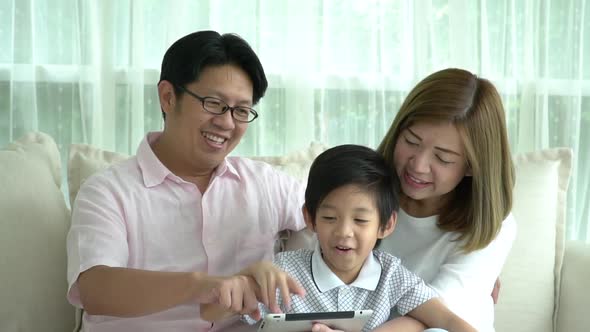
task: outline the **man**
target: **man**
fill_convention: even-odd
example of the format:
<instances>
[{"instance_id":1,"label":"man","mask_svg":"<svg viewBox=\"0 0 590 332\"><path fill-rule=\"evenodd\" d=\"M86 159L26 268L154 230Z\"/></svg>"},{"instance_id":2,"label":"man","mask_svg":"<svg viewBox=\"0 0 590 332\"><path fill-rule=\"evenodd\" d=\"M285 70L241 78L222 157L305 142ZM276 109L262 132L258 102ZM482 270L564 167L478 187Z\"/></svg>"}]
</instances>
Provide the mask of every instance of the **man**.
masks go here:
<instances>
[{"instance_id":1,"label":"man","mask_svg":"<svg viewBox=\"0 0 590 332\"><path fill-rule=\"evenodd\" d=\"M300 210L303 202L303 188L295 180L277 172L265 164L228 155L239 143L249 124L258 115L251 107L259 101L267 87L267 81L258 57L244 40L234 35L203 31L185 36L173 44L164 55L158 92L165 123L163 132L149 133L139 146L136 156L88 179L80 189L73 207L72 224L68 237L68 298L71 303L85 309L83 328L88 331L201 331L213 328L227 330L227 326L214 326L199 318L199 303L219 303L236 312L253 312L257 307L255 282L239 274L240 270L257 261L272 259L274 243L278 232L285 229L298 230L305 226Z\"/></svg>"}]
</instances>

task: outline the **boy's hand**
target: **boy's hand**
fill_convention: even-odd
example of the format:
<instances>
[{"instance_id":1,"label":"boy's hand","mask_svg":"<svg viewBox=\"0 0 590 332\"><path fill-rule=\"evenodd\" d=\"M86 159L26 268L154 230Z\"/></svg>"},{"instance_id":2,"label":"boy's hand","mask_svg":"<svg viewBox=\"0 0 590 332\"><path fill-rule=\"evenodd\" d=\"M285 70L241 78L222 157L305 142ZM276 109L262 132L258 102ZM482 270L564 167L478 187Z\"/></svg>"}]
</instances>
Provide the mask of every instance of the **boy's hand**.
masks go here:
<instances>
[{"instance_id":1,"label":"boy's hand","mask_svg":"<svg viewBox=\"0 0 590 332\"><path fill-rule=\"evenodd\" d=\"M277 303L276 289L279 289L286 309L290 308L290 294L296 294L303 297L305 294L305 290L298 282L285 272L281 270L270 262L266 261L262 261L254 264L248 267L240 273L254 278L260 288L260 295L259 299L274 313L280 313L281 311Z\"/></svg>"},{"instance_id":2,"label":"boy's hand","mask_svg":"<svg viewBox=\"0 0 590 332\"><path fill-rule=\"evenodd\" d=\"M327 326L323 324L319 323L315 323L312 327L312 332L343 332L345 331L338 330L334 330Z\"/></svg>"}]
</instances>

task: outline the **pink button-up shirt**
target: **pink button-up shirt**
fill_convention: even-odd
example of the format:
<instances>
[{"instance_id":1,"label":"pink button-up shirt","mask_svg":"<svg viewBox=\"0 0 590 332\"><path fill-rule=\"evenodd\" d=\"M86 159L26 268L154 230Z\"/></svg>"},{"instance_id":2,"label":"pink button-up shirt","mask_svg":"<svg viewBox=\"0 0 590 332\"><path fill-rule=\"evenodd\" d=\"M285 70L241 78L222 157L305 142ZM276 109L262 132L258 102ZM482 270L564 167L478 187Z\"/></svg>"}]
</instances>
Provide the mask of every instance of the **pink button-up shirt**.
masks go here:
<instances>
[{"instance_id":1,"label":"pink button-up shirt","mask_svg":"<svg viewBox=\"0 0 590 332\"><path fill-rule=\"evenodd\" d=\"M228 157L216 170L204 195L193 183L187 182L170 172L153 153L150 145L161 133L150 133L141 143L135 156L89 178L81 187L73 207L71 228L67 238L69 291L67 297L72 304L82 308L77 281L80 273L94 266L101 265L158 271L201 271L213 275L230 275L259 260L272 260L275 241L279 231L287 229L298 230L305 226L300 209L303 203L304 188L298 181L275 170L267 164L238 157ZM122 318L84 314L83 321L84 331L100 332L107 331L210 331L211 324L199 318L199 306L195 303L187 303L162 312L135 318ZM226 323L214 328L228 330Z\"/></svg>"}]
</instances>

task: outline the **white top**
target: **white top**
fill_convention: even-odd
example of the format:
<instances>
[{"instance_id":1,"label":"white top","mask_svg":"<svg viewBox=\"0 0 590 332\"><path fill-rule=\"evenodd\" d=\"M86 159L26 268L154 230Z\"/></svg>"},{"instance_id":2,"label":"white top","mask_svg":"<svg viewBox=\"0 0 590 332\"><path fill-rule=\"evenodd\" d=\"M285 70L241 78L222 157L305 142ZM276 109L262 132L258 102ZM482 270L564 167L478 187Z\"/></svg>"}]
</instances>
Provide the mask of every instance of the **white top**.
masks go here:
<instances>
[{"instance_id":1,"label":"white top","mask_svg":"<svg viewBox=\"0 0 590 332\"><path fill-rule=\"evenodd\" d=\"M442 231L436 224L438 216L433 216L425 218L415 218L400 210L397 225L393 233L382 241L380 249L399 257L407 268L421 277L440 294L443 300L451 310L480 331L494 331L494 306L491 294L495 281L500 273L516 235L516 223L511 213L504 221L498 235L486 248L465 254L460 249L462 242L453 242L459 233Z\"/></svg>"},{"instance_id":2,"label":"white top","mask_svg":"<svg viewBox=\"0 0 590 332\"><path fill-rule=\"evenodd\" d=\"M392 309L400 313L405 314L437 295L425 282L401 265L399 259L387 253L376 250L365 261L355 281L348 285L332 272L321 256L319 249L314 250L302 249L300 250L280 253L275 256L274 264L299 281L306 290L306 294L304 298L293 296L290 310L285 313L302 313L363 310L369 309L373 310L373 314L362 331L369 331L386 322ZM270 311L260 303L260 311L263 316ZM278 305L282 305L282 299L277 291ZM246 315L244 319L250 323L255 322Z\"/></svg>"}]
</instances>

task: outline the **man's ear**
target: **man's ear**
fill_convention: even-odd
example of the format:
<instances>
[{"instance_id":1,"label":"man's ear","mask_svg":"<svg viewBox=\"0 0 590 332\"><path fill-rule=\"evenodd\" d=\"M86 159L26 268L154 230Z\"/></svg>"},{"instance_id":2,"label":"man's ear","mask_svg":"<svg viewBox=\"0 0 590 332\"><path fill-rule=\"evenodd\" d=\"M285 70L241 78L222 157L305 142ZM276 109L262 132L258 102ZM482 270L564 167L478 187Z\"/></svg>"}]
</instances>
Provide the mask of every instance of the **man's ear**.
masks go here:
<instances>
[{"instance_id":1,"label":"man's ear","mask_svg":"<svg viewBox=\"0 0 590 332\"><path fill-rule=\"evenodd\" d=\"M313 221L311 216L308 210L307 209L305 203L302 207L302 211L305 222L308 229L313 231L314 233L315 231L315 229Z\"/></svg>"},{"instance_id":2,"label":"man's ear","mask_svg":"<svg viewBox=\"0 0 590 332\"><path fill-rule=\"evenodd\" d=\"M173 111L176 105L177 100L173 84L166 80L162 80L158 85L158 92L161 109L164 113L169 114L169 112Z\"/></svg>"},{"instance_id":3,"label":"man's ear","mask_svg":"<svg viewBox=\"0 0 590 332\"><path fill-rule=\"evenodd\" d=\"M383 229L380 229L378 236L379 239L382 239L386 237L392 233L396 225L397 221L397 212L394 211L388 220L387 223Z\"/></svg>"}]
</instances>

